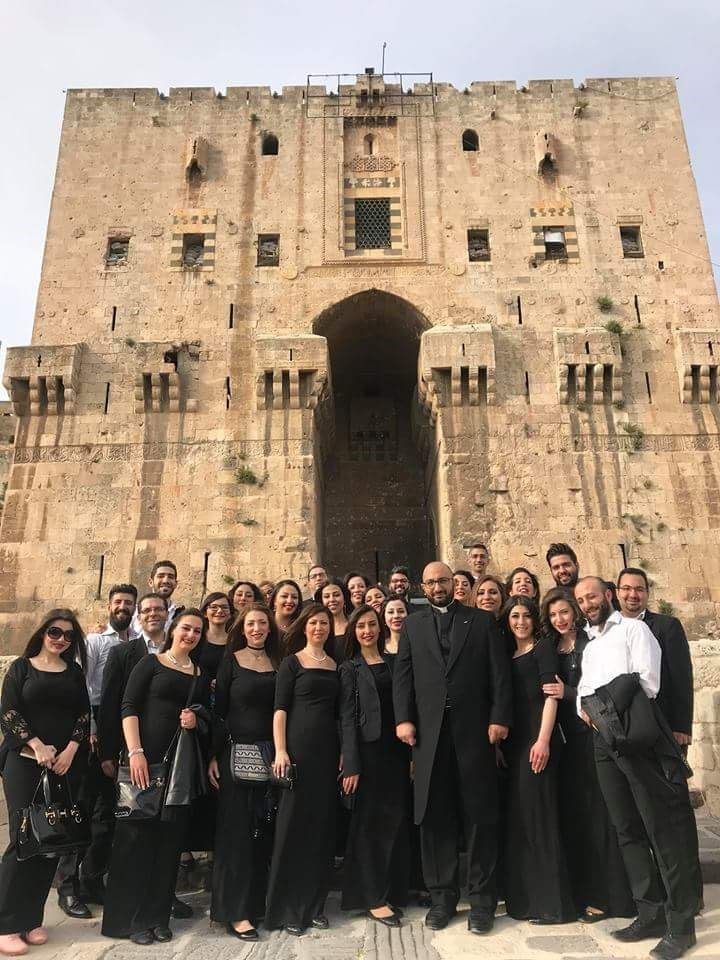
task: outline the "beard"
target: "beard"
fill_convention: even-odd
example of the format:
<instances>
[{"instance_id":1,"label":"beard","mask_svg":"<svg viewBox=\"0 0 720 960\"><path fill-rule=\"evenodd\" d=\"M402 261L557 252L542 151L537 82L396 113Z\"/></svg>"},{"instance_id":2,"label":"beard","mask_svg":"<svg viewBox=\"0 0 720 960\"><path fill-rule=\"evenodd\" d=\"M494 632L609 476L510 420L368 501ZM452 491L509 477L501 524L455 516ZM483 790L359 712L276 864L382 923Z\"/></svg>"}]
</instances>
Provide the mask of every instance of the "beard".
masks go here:
<instances>
[{"instance_id":1,"label":"beard","mask_svg":"<svg viewBox=\"0 0 720 960\"><path fill-rule=\"evenodd\" d=\"M122 632L128 628L132 620L132 614L128 612L123 611L109 615L109 625L117 632Z\"/></svg>"},{"instance_id":2,"label":"beard","mask_svg":"<svg viewBox=\"0 0 720 960\"><path fill-rule=\"evenodd\" d=\"M591 623L597 626L601 626L605 624L613 611L613 609L610 603L607 599L603 599L596 615L592 619Z\"/></svg>"}]
</instances>

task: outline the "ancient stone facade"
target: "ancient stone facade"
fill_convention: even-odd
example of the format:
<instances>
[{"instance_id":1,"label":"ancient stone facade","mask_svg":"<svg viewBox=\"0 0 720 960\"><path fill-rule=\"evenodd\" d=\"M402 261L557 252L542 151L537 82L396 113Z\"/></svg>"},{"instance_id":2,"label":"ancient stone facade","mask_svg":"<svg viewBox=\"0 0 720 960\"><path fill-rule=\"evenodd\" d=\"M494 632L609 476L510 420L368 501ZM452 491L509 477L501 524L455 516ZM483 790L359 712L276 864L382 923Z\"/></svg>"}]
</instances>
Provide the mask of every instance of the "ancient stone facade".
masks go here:
<instances>
[{"instance_id":1,"label":"ancient stone facade","mask_svg":"<svg viewBox=\"0 0 720 960\"><path fill-rule=\"evenodd\" d=\"M459 563L470 539L488 541L498 571L525 561L547 582L543 550L554 539L574 543L584 570L612 575L626 562L643 566L695 635L706 635L720 604L719 310L674 82L668 78L510 83L473 83L465 92L431 79L365 75L343 80L331 96L324 83L288 88L171 89L168 96L149 89L69 90L31 347L9 349L4 378L18 422L0 535L0 620L4 651L16 650L40 611L57 602L77 607L84 622L91 622L111 581L144 582L153 560L169 557L179 564L179 598L190 602L238 575L303 577L309 560L322 559L338 573L353 568L384 576L392 560L407 560L415 571L433 554Z\"/></svg>"}]
</instances>

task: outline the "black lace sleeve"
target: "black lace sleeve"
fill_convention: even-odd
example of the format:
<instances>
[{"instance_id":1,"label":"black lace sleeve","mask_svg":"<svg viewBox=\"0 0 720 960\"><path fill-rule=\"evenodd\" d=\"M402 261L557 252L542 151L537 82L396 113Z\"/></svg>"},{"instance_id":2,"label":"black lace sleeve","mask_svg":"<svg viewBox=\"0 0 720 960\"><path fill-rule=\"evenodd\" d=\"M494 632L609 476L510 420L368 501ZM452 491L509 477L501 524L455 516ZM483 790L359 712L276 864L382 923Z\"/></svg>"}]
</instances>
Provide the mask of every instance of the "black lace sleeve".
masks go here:
<instances>
[{"instance_id":1,"label":"black lace sleeve","mask_svg":"<svg viewBox=\"0 0 720 960\"><path fill-rule=\"evenodd\" d=\"M3 683L0 701L0 728L10 749L19 749L30 740L34 738L34 734L24 716L24 709L22 689L27 676L27 662L25 658L20 657L13 662L10 667Z\"/></svg>"},{"instance_id":2,"label":"black lace sleeve","mask_svg":"<svg viewBox=\"0 0 720 960\"><path fill-rule=\"evenodd\" d=\"M82 744L88 740L90 731L90 707L88 693L84 675L81 669L78 666L76 681L77 689L76 700L77 718L70 739L80 744Z\"/></svg>"}]
</instances>

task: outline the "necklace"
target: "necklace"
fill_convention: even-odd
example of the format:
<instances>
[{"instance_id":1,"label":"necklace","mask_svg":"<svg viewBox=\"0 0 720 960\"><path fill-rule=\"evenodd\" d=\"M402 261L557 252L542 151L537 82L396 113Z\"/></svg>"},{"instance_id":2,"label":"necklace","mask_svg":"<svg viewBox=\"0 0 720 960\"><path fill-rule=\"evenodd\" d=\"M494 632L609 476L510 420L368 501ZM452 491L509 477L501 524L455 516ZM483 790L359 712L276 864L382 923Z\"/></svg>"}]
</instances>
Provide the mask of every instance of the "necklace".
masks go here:
<instances>
[{"instance_id":1,"label":"necklace","mask_svg":"<svg viewBox=\"0 0 720 960\"><path fill-rule=\"evenodd\" d=\"M247 648L256 660L262 658L265 654L265 646L263 643L263 647L255 648L248 645Z\"/></svg>"},{"instance_id":2,"label":"necklace","mask_svg":"<svg viewBox=\"0 0 720 960\"><path fill-rule=\"evenodd\" d=\"M317 657L307 649L308 656L316 662L320 663L324 662L327 658L327 654L324 652L322 657Z\"/></svg>"},{"instance_id":3,"label":"necklace","mask_svg":"<svg viewBox=\"0 0 720 960\"><path fill-rule=\"evenodd\" d=\"M169 660L177 666L183 669L188 669L192 667L192 662L189 658L186 664L181 664L172 653L171 651L167 651L167 655Z\"/></svg>"}]
</instances>

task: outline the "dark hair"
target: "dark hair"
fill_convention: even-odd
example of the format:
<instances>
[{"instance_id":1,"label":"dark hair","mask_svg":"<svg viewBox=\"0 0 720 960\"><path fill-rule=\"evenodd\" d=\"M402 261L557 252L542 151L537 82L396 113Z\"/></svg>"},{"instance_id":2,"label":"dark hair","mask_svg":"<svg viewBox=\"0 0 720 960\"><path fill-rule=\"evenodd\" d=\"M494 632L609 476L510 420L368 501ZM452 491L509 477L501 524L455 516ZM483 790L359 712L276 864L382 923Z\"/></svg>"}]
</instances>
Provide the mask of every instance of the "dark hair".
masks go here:
<instances>
[{"instance_id":1,"label":"dark hair","mask_svg":"<svg viewBox=\"0 0 720 960\"><path fill-rule=\"evenodd\" d=\"M295 621L301 615L303 603L302 590L295 580L289 579L282 579L276 584L272 593L267 603L272 613L275 614L275 606L278 593L284 587L289 585L296 590L298 602L295 610L291 617L291 623Z\"/></svg>"},{"instance_id":2,"label":"dark hair","mask_svg":"<svg viewBox=\"0 0 720 960\"><path fill-rule=\"evenodd\" d=\"M383 635L383 649L386 641L390 636L391 632L385 617L387 607L390 602L399 602L403 604L409 617L411 610L411 605L404 595L394 595L386 597L381 607L379 616L380 620L381 631ZM363 605L369 606L367 603Z\"/></svg>"},{"instance_id":3,"label":"dark hair","mask_svg":"<svg viewBox=\"0 0 720 960\"><path fill-rule=\"evenodd\" d=\"M167 560L163 560L155 563L152 568L150 576L151 580L153 578L158 570L163 567L167 567L171 568L174 572L177 579L177 568L174 562Z\"/></svg>"},{"instance_id":4,"label":"dark hair","mask_svg":"<svg viewBox=\"0 0 720 960\"><path fill-rule=\"evenodd\" d=\"M514 637L509 625L509 617L511 612L515 607L520 606L528 610L532 618L534 639L535 643L542 639L543 635L540 613L537 603L532 599L524 595L509 597L502 611L500 619L503 627L509 639L514 643Z\"/></svg>"},{"instance_id":5,"label":"dark hair","mask_svg":"<svg viewBox=\"0 0 720 960\"><path fill-rule=\"evenodd\" d=\"M367 604L363 604L354 610L349 619L347 627L344 634L344 648L346 659L353 659L360 651L360 646L356 634L356 626L359 619L363 616L369 613L375 615L378 623L379 631L377 644L380 654L384 651L385 632L383 626L383 622L379 613L374 608Z\"/></svg>"},{"instance_id":6,"label":"dark hair","mask_svg":"<svg viewBox=\"0 0 720 960\"><path fill-rule=\"evenodd\" d=\"M616 584L612 581L608 581L602 580L606 588L611 594L611 606L616 611L621 611Z\"/></svg>"},{"instance_id":7,"label":"dark hair","mask_svg":"<svg viewBox=\"0 0 720 960\"><path fill-rule=\"evenodd\" d=\"M475 579L471 572L463 569L454 570L452 576L464 576L468 581L471 587L474 585Z\"/></svg>"},{"instance_id":8,"label":"dark hair","mask_svg":"<svg viewBox=\"0 0 720 960\"><path fill-rule=\"evenodd\" d=\"M575 620L575 628L579 629L584 618L582 613L571 591L562 587L555 587L547 592L542 600L541 609L541 622L544 634L556 644L560 640L560 635L551 624L549 608L555 603L561 601L565 601L572 609Z\"/></svg>"},{"instance_id":9,"label":"dark hair","mask_svg":"<svg viewBox=\"0 0 720 960\"><path fill-rule=\"evenodd\" d=\"M200 607L203 616L207 621L207 610L210 605L220 599L227 601L230 603L230 615L225 625L225 631L228 632L232 621L234 612L231 604L224 592L220 591L215 591L207 595L203 600Z\"/></svg>"},{"instance_id":10,"label":"dark hair","mask_svg":"<svg viewBox=\"0 0 720 960\"><path fill-rule=\"evenodd\" d=\"M171 648L175 630L179 623L184 617L191 616L197 617L201 622L202 626L201 633L199 640L191 655L192 662L197 662L200 649L204 646L206 639L207 622L203 613L199 608L193 607L186 607L176 613L167 629L167 634L160 652L165 652Z\"/></svg>"},{"instance_id":11,"label":"dark hair","mask_svg":"<svg viewBox=\"0 0 720 960\"><path fill-rule=\"evenodd\" d=\"M566 543L558 542L560 543L552 543L546 553L546 561L549 567L550 566L550 562L554 557L568 555L577 568L578 562L577 557L573 549Z\"/></svg>"},{"instance_id":12,"label":"dark hair","mask_svg":"<svg viewBox=\"0 0 720 960\"><path fill-rule=\"evenodd\" d=\"M363 600L365 603L365 597L368 591L372 589L376 589L380 591L387 601L390 595L388 591L385 587L380 584L371 584L367 589Z\"/></svg>"},{"instance_id":13,"label":"dark hair","mask_svg":"<svg viewBox=\"0 0 720 960\"><path fill-rule=\"evenodd\" d=\"M165 606L166 612L169 608L169 606L166 598L155 592L149 592L144 594L138 599L137 604L137 611L139 615L143 601L151 598L153 599L157 599L163 602Z\"/></svg>"},{"instance_id":14,"label":"dark hair","mask_svg":"<svg viewBox=\"0 0 720 960\"><path fill-rule=\"evenodd\" d=\"M313 570L318 569L322 569L327 575L327 571L324 565L320 563L315 563L308 568L308 572L307 576L309 577Z\"/></svg>"},{"instance_id":15,"label":"dark hair","mask_svg":"<svg viewBox=\"0 0 720 960\"><path fill-rule=\"evenodd\" d=\"M540 591L538 578L529 570L522 566L518 566L511 571L506 580L505 588L509 598L513 579L518 573L523 572L529 576L532 582L535 592L535 598L536 602Z\"/></svg>"},{"instance_id":16,"label":"dark hair","mask_svg":"<svg viewBox=\"0 0 720 960\"><path fill-rule=\"evenodd\" d=\"M66 650L61 654L61 658L69 664L79 661L84 671L86 666L86 658L85 635L74 611L67 608L54 608L47 613L40 624L30 637L22 656L28 659L38 656L43 646L44 637L48 628L55 620L65 620L71 623L74 634L74 639Z\"/></svg>"},{"instance_id":17,"label":"dark hair","mask_svg":"<svg viewBox=\"0 0 720 960\"><path fill-rule=\"evenodd\" d=\"M320 603L312 602L303 607L300 615L291 625L285 634L284 643L284 656L299 652L306 644L305 627L309 619L322 613L328 617L329 627L328 641L334 634L334 619L332 613Z\"/></svg>"},{"instance_id":18,"label":"dark hair","mask_svg":"<svg viewBox=\"0 0 720 960\"><path fill-rule=\"evenodd\" d=\"M341 590L343 597L343 609L346 616L349 616L353 608L349 592L343 580L333 577L315 591L313 598L316 603L323 603L322 598L322 592L329 586L335 586Z\"/></svg>"},{"instance_id":19,"label":"dark hair","mask_svg":"<svg viewBox=\"0 0 720 960\"><path fill-rule=\"evenodd\" d=\"M465 549L469 550L476 549L484 549L489 556L489 548L484 543L480 542L475 542L471 544Z\"/></svg>"},{"instance_id":20,"label":"dark hair","mask_svg":"<svg viewBox=\"0 0 720 960\"><path fill-rule=\"evenodd\" d=\"M264 602L264 598L257 585L251 581L242 579L237 581L232 585L227 593L227 598L231 607L231 613L235 613L234 596L240 586L249 586L252 591L254 599L253 602L262 604Z\"/></svg>"},{"instance_id":21,"label":"dark hair","mask_svg":"<svg viewBox=\"0 0 720 960\"><path fill-rule=\"evenodd\" d=\"M411 577L410 571L408 567L404 565L395 565L390 570L389 579L396 574L403 574L409 581Z\"/></svg>"},{"instance_id":22,"label":"dark hair","mask_svg":"<svg viewBox=\"0 0 720 960\"><path fill-rule=\"evenodd\" d=\"M472 607L477 608L477 598L481 585L488 581L492 581L498 588L500 594L501 602L500 609L497 614L498 618L501 616L502 610L507 600L507 592L505 584L497 577L491 574L486 574L476 580L471 593L471 603Z\"/></svg>"},{"instance_id":23,"label":"dark hair","mask_svg":"<svg viewBox=\"0 0 720 960\"><path fill-rule=\"evenodd\" d=\"M357 577L363 580L366 590L371 585L369 579L363 574L359 572L355 571L351 571L345 575L344 580L346 587L348 586L350 580Z\"/></svg>"},{"instance_id":24,"label":"dark hair","mask_svg":"<svg viewBox=\"0 0 720 960\"><path fill-rule=\"evenodd\" d=\"M624 567L617 576L617 587L620 588L622 577L625 575L629 575L638 576L642 578L645 584L646 590L649 592L650 587L648 578L646 572L642 568L636 567Z\"/></svg>"},{"instance_id":25,"label":"dark hair","mask_svg":"<svg viewBox=\"0 0 720 960\"><path fill-rule=\"evenodd\" d=\"M258 584L258 588L262 594L262 589L263 585L267 585L271 586L274 591L275 585L274 581L268 579L264 579Z\"/></svg>"},{"instance_id":26,"label":"dark hair","mask_svg":"<svg viewBox=\"0 0 720 960\"><path fill-rule=\"evenodd\" d=\"M138 592L135 585L127 583L118 583L111 586L108 596L108 601L112 600L113 596L117 594L127 594L132 596L136 602Z\"/></svg>"},{"instance_id":27,"label":"dark hair","mask_svg":"<svg viewBox=\"0 0 720 960\"><path fill-rule=\"evenodd\" d=\"M265 651L274 668L278 667L281 659L279 634L276 622L270 609L265 604L251 603L241 610L229 631L226 647L226 655L231 657L236 651L247 647L247 639L244 632L244 625L246 617L252 612L259 612L268 616L269 630L265 645Z\"/></svg>"}]
</instances>

